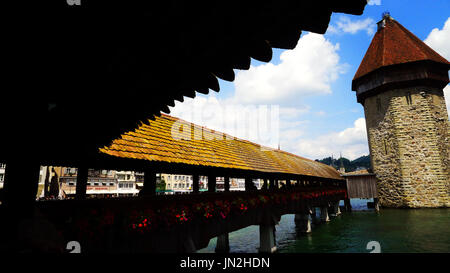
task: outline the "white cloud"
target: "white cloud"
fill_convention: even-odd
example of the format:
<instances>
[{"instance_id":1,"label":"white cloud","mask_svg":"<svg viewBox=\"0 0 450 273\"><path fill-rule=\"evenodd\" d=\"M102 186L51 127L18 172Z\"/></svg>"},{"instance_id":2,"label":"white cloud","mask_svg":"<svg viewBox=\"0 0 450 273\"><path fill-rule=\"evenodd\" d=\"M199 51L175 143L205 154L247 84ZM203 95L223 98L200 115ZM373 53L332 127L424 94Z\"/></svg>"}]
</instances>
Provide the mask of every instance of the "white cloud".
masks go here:
<instances>
[{"instance_id":1,"label":"white cloud","mask_svg":"<svg viewBox=\"0 0 450 273\"><path fill-rule=\"evenodd\" d=\"M446 21L442 30L438 29L439 28L434 28L425 40L424 42L432 48L442 56L448 60L450 60L450 16Z\"/></svg>"},{"instance_id":2,"label":"white cloud","mask_svg":"<svg viewBox=\"0 0 450 273\"><path fill-rule=\"evenodd\" d=\"M381 0L369 0L368 3L368 5L381 5Z\"/></svg>"},{"instance_id":3,"label":"white cloud","mask_svg":"<svg viewBox=\"0 0 450 273\"><path fill-rule=\"evenodd\" d=\"M327 34L339 34L344 33L355 34L361 31L364 31L370 36L374 34L376 26L375 22L372 18L360 19L353 20L347 16L340 16L334 24L329 26L327 30Z\"/></svg>"},{"instance_id":4,"label":"white cloud","mask_svg":"<svg viewBox=\"0 0 450 273\"><path fill-rule=\"evenodd\" d=\"M281 112L290 117L296 117L301 113L309 109L299 109L281 108L277 105L253 105L234 104L231 100L219 99L212 94L207 97L199 96L194 99L187 99L182 103L176 102L175 107L170 107L171 115L202 126L206 126L209 129L218 131L236 137L248 140L269 147L276 148L279 142L280 123L279 120Z\"/></svg>"},{"instance_id":5,"label":"white cloud","mask_svg":"<svg viewBox=\"0 0 450 273\"><path fill-rule=\"evenodd\" d=\"M280 116L284 117L285 118L297 118L303 114L307 113L309 112L311 107L306 105L307 106L291 107L281 107L280 110Z\"/></svg>"},{"instance_id":6,"label":"white cloud","mask_svg":"<svg viewBox=\"0 0 450 273\"><path fill-rule=\"evenodd\" d=\"M369 155L365 119L363 118L359 118L354 122L354 126L343 130L339 132L333 132L311 139L306 139L298 138L296 143L290 143L282 141L283 144L291 146L288 148L297 154L314 159L320 159L333 155L331 154L338 155L340 152L345 157L352 160L364 155ZM281 133L281 138L283 141L283 137Z\"/></svg>"},{"instance_id":7,"label":"white cloud","mask_svg":"<svg viewBox=\"0 0 450 273\"><path fill-rule=\"evenodd\" d=\"M443 89L444 93L445 101L446 101L447 113L449 117L450 120L450 85L448 85Z\"/></svg>"},{"instance_id":8,"label":"white cloud","mask_svg":"<svg viewBox=\"0 0 450 273\"><path fill-rule=\"evenodd\" d=\"M328 94L332 92L331 84L339 77L339 75L346 72L348 65L340 63L338 54L339 44L333 44L322 36L311 32L301 37L296 48L288 51L284 51L280 56L281 63L277 64L269 63L256 66L252 66L248 71L239 71L235 80L235 93L234 100L236 103L267 104L282 104L286 106L294 103L298 103L303 96L315 94L314 95Z\"/></svg>"}]
</instances>

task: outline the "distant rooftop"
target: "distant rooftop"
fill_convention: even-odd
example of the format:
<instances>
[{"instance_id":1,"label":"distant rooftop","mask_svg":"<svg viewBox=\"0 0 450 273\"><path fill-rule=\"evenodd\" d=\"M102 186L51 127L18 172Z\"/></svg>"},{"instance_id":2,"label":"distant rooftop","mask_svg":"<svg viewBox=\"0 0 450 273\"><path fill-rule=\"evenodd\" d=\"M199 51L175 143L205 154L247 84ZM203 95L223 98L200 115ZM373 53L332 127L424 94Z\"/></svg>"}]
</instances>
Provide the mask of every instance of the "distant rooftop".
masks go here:
<instances>
[{"instance_id":1,"label":"distant rooftop","mask_svg":"<svg viewBox=\"0 0 450 273\"><path fill-rule=\"evenodd\" d=\"M362 169L364 170L361 170L350 172L343 173L340 175L345 176L353 176L370 175L375 175L374 173L367 169Z\"/></svg>"}]
</instances>

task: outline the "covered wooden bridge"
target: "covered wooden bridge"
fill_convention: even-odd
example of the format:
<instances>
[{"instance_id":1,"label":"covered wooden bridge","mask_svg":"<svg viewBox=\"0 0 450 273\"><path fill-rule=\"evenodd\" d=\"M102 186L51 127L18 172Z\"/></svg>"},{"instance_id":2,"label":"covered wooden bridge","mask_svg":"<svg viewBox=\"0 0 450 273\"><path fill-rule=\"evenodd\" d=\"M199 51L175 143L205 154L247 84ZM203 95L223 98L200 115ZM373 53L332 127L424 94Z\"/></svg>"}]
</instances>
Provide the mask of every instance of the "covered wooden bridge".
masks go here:
<instances>
[{"instance_id":1,"label":"covered wooden bridge","mask_svg":"<svg viewBox=\"0 0 450 273\"><path fill-rule=\"evenodd\" d=\"M188 252L205 247L211 238L219 236L217 251L228 251L228 233L251 225L260 225L261 251L270 252L275 250L274 226L283 214L295 213L297 222L304 232L311 232L311 215L315 207L320 207L326 222L329 212L336 215L339 201L346 198L345 182L333 167L283 151L266 147L203 127L164 114L152 121L124 134L110 145L100 149L101 165L93 164L97 168L108 167L145 171L144 185L139 198L128 198L112 200L85 200L87 176L85 170L78 170L76 200L37 203L40 212L61 232L61 241L71 238L82 243L88 251L124 251ZM193 194L180 196L156 196L156 173L188 174L193 176ZM230 178L245 178L245 192L230 192ZM199 176L208 176L208 193L199 193ZM217 177L223 177L225 182L223 192L218 192L216 185ZM261 178L265 180L262 189L258 190L251 180L256 178ZM122 238L114 245L108 245L108 238ZM64 227L64 222L72 222L72 227ZM64 211L77 211L77 213L64 215Z\"/></svg>"},{"instance_id":2,"label":"covered wooden bridge","mask_svg":"<svg viewBox=\"0 0 450 273\"><path fill-rule=\"evenodd\" d=\"M150 2L140 1L82 1L81 5L69 5L67 0L33 2L24 6L16 2L5 5L12 27L5 29L5 57L2 63L6 67L2 89L0 160L7 164L1 209L2 226L0 231L2 249L19 250L30 245L30 238L26 239L27 231L19 227L37 216L35 199L40 165L78 167L77 205L56 215L61 219L66 215L75 214L79 206L89 206L84 199L87 168L146 170L146 192L153 193L153 175L154 171L174 173L200 173L219 176L236 175L248 177L264 177L270 179L300 180L307 177L315 177L315 183L327 183L334 180L334 174L305 160L301 169L297 163L304 160L282 152L258 154L258 162L248 163L250 157L232 153L224 160L206 156L199 162L190 164L187 157L172 156L171 151L160 148L158 155L148 152L143 141L132 149L126 151L124 140L144 138L151 125L140 125L159 116L161 111L168 113L175 100L183 101L183 96L194 97L196 92L207 93L211 90L219 91L218 78L229 81L234 81L234 69L249 69L251 58L265 62L271 61L272 48L294 49L302 31L326 32L332 12L362 14L366 0L340 1L216 1L205 3L177 1ZM242 141L238 148L247 147L242 154L251 155L257 148ZM140 136L125 134L121 140L111 141L138 127ZM227 155L227 146L221 150L223 156ZM95 203L94 207L102 207L104 203ZM275 162L286 161L284 166ZM235 163L228 162L237 156ZM105 147L99 154L99 147Z\"/></svg>"}]
</instances>

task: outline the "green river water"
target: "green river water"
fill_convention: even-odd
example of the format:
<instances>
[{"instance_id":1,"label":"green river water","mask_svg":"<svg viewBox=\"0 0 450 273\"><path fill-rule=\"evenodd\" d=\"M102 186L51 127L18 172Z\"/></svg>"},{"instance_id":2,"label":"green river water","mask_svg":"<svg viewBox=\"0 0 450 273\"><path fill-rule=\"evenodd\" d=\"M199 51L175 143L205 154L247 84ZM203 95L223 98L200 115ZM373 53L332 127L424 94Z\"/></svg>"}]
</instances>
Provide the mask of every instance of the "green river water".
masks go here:
<instances>
[{"instance_id":1,"label":"green river water","mask_svg":"<svg viewBox=\"0 0 450 273\"><path fill-rule=\"evenodd\" d=\"M305 235L296 231L294 220L294 215L284 215L276 228L277 249L279 253L368 253L372 249L367 249L367 245L371 240L379 243L382 253L450 253L450 209L383 209L378 213L373 210L366 210L366 200L352 200L353 212L340 215L329 222L313 226L313 232ZM259 245L259 226L251 226L246 228L230 233L230 253L256 253ZM213 253L216 243L216 237L209 242L208 248L200 249L198 253Z\"/></svg>"}]
</instances>

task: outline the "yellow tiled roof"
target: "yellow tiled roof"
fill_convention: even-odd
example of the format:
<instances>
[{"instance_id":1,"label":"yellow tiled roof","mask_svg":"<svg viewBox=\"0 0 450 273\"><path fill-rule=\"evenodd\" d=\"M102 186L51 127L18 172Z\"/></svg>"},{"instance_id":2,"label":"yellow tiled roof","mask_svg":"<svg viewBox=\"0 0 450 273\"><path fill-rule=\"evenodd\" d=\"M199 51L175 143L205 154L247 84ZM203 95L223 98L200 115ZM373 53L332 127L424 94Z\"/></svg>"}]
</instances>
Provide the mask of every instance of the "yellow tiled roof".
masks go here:
<instances>
[{"instance_id":1,"label":"yellow tiled roof","mask_svg":"<svg viewBox=\"0 0 450 273\"><path fill-rule=\"evenodd\" d=\"M135 130L123 134L120 139L116 139L109 147L100 148L100 152L117 157L186 164L239 169L275 173L281 173L305 175L338 179L342 179L335 169L327 165L283 151L265 147L249 141L236 138L229 135L202 127L171 116L162 114L153 121L149 121L149 125L144 124Z\"/></svg>"},{"instance_id":2,"label":"yellow tiled roof","mask_svg":"<svg viewBox=\"0 0 450 273\"><path fill-rule=\"evenodd\" d=\"M360 175L374 175L374 173L373 172L369 172L369 170L365 169L360 170L351 172L342 173L343 176L347 176Z\"/></svg>"}]
</instances>

